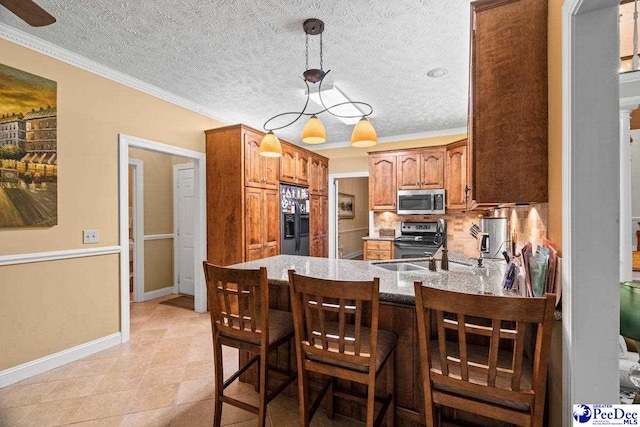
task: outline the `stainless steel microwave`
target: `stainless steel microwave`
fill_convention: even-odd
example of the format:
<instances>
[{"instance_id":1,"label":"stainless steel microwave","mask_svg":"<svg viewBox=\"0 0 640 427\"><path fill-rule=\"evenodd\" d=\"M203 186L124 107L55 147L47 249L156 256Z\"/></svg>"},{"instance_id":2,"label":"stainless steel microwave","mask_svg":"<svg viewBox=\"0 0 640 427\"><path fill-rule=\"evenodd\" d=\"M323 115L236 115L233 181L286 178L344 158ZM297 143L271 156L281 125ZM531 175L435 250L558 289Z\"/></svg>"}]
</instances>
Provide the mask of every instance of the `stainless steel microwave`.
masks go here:
<instances>
[{"instance_id":1,"label":"stainless steel microwave","mask_svg":"<svg viewBox=\"0 0 640 427\"><path fill-rule=\"evenodd\" d=\"M399 190L397 193L397 214L406 215L418 214L422 215L429 214L445 214L445 189L434 189L432 190Z\"/></svg>"}]
</instances>

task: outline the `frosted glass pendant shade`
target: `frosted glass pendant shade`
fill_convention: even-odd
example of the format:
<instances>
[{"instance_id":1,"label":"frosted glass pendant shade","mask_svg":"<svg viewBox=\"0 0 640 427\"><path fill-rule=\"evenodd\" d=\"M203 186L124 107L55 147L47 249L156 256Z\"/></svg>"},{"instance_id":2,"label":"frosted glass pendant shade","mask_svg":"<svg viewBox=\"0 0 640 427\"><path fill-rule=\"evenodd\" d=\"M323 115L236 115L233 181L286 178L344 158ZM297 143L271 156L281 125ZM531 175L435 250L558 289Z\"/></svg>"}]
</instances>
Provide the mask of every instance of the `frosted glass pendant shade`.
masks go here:
<instances>
[{"instance_id":1,"label":"frosted glass pendant shade","mask_svg":"<svg viewBox=\"0 0 640 427\"><path fill-rule=\"evenodd\" d=\"M303 130L302 135L302 142L309 144L320 144L326 142L326 135L324 127L321 121L314 115L313 115L306 124Z\"/></svg>"},{"instance_id":2,"label":"frosted glass pendant shade","mask_svg":"<svg viewBox=\"0 0 640 427\"><path fill-rule=\"evenodd\" d=\"M371 123L366 118L362 118L356 125L353 131L351 138L351 142L352 146L357 147L369 147L377 144L378 141L376 132Z\"/></svg>"},{"instance_id":3,"label":"frosted glass pendant shade","mask_svg":"<svg viewBox=\"0 0 640 427\"><path fill-rule=\"evenodd\" d=\"M258 151L260 155L267 157L282 157L282 152L281 143L275 134L271 130L263 137Z\"/></svg>"}]
</instances>

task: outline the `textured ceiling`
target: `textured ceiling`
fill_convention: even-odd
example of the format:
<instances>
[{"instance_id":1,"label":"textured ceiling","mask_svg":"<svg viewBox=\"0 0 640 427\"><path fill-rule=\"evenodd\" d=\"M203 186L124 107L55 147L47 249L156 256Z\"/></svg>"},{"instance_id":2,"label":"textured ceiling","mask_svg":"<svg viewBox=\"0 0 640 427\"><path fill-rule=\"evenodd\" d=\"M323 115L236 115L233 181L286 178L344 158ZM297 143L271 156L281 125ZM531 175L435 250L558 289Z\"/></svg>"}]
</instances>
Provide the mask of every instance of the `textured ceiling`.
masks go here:
<instances>
[{"instance_id":1,"label":"textured ceiling","mask_svg":"<svg viewBox=\"0 0 640 427\"><path fill-rule=\"evenodd\" d=\"M303 20L314 17L324 20L324 68L332 70L327 80L337 86L353 100L368 102L375 108L371 119L381 138L464 127L467 114L470 0L309 0L273 0L251 1L223 0L36 0L58 19L58 23L42 28L31 28L0 6L0 21L23 31L204 106L226 122L241 122L260 129L268 118L278 113L295 110L304 104L304 84L300 77L305 68ZM326 128L329 143L349 141L352 127L324 114L320 116ZM298 144L304 120L277 133L282 137ZM310 66L317 65L317 37L310 37ZM435 79L427 77L427 70L444 66L450 73Z\"/></svg>"}]
</instances>

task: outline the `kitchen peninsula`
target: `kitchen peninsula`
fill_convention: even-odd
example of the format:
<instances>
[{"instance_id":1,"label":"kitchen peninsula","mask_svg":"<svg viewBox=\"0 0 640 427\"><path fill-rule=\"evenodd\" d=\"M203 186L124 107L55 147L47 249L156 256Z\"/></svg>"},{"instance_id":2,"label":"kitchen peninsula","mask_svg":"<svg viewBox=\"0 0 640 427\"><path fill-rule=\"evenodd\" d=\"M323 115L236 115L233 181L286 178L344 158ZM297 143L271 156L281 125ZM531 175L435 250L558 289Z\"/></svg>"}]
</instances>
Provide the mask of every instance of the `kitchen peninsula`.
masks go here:
<instances>
[{"instance_id":1,"label":"kitchen peninsula","mask_svg":"<svg viewBox=\"0 0 640 427\"><path fill-rule=\"evenodd\" d=\"M501 283L506 265L504 261L484 261L484 267L477 267L474 261L460 254L449 254L450 271L443 271L439 269L434 271L420 267L425 259L412 261L418 268L408 271L389 271L389 265L404 265L407 269L408 260L373 263L365 261L281 255L233 265L232 268L255 269L266 266L270 289L270 300L271 308L290 311L288 280L288 270L293 269L299 274L334 280L370 280L377 276L380 280L380 300L379 327L394 332L398 337L395 360L396 425L408 426L421 425L423 401L420 379L419 351L415 310L414 281L420 281L425 285L459 292L504 295ZM336 411L347 416L362 420L362 408L349 402L336 401ZM282 369L287 368L291 356L285 352L273 356L271 363ZM252 374L247 374L242 380L253 382ZM296 397L296 388L290 386L288 392ZM480 425L495 425L490 419L485 423L483 419ZM468 420L462 412L454 415ZM478 416L473 417L474 423L478 424ZM241 354L241 364L246 361ZM349 383L348 387L357 388Z\"/></svg>"}]
</instances>

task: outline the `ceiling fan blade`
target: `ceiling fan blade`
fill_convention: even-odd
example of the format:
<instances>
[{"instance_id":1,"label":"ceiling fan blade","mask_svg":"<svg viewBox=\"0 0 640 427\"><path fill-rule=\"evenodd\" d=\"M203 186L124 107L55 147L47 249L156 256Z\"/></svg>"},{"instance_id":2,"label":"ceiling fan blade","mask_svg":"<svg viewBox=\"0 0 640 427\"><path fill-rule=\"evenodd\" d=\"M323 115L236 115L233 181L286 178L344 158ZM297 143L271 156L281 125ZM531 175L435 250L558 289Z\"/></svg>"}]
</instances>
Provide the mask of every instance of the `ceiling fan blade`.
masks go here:
<instances>
[{"instance_id":1,"label":"ceiling fan blade","mask_svg":"<svg viewBox=\"0 0 640 427\"><path fill-rule=\"evenodd\" d=\"M0 3L28 24L34 27L39 27L49 25L55 23L56 19L46 11L31 0L0 0Z\"/></svg>"}]
</instances>

